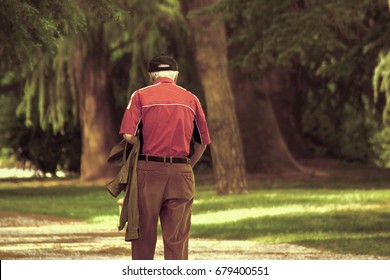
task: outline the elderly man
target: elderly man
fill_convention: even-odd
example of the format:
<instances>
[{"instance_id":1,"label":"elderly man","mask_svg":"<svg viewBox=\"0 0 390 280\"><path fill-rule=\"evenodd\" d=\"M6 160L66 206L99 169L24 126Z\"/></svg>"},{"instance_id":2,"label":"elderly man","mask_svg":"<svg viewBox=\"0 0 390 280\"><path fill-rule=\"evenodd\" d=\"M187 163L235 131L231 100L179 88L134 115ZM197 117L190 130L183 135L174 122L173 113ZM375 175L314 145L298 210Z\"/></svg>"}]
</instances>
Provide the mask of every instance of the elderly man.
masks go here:
<instances>
[{"instance_id":1,"label":"elderly man","mask_svg":"<svg viewBox=\"0 0 390 280\"><path fill-rule=\"evenodd\" d=\"M161 55L155 57L150 61L148 71L153 84L135 91L132 96L123 117L120 132L126 141L133 144L140 136L141 148L137 169L138 185L138 203L140 218L140 238L132 242L132 259L153 259L156 247L158 218L160 217L164 246L164 259L188 259L188 248L191 220L191 212L194 195L195 183L192 169L201 157L207 146L211 142L204 113L197 97L190 92L176 84L178 73L178 66L176 60L169 56ZM142 134L137 136L137 131L141 127Z\"/></svg>"}]
</instances>

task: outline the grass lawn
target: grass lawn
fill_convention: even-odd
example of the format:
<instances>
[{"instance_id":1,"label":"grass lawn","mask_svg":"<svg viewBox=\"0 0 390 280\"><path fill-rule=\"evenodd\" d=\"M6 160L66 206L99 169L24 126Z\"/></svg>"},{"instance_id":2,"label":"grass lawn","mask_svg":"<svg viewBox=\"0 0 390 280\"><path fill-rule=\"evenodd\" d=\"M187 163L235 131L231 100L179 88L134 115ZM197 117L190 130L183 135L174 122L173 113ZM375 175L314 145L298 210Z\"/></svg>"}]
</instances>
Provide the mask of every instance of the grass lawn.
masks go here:
<instances>
[{"instance_id":1,"label":"grass lawn","mask_svg":"<svg viewBox=\"0 0 390 280\"><path fill-rule=\"evenodd\" d=\"M204 183L198 184L196 196L193 208L192 237L223 239L254 240L269 243L291 243L343 253L366 254L390 257L390 188L385 181L352 183L334 180L326 182L303 181L285 182L250 182L250 193L241 195L217 196L211 185ZM7 211L30 214L43 214L85 220L91 223L104 220L103 216L116 222L118 212L116 200L108 194L103 186L86 186L64 185L53 187L35 187L12 185L1 181L0 188L0 211Z\"/></svg>"}]
</instances>

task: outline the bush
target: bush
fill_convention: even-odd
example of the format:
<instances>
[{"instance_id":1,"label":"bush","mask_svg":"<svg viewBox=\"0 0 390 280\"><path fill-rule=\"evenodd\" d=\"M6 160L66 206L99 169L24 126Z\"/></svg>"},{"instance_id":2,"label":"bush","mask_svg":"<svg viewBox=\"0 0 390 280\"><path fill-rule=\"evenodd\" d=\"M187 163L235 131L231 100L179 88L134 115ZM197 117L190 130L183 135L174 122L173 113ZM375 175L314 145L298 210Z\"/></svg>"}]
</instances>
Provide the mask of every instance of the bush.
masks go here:
<instances>
[{"instance_id":1,"label":"bush","mask_svg":"<svg viewBox=\"0 0 390 280\"><path fill-rule=\"evenodd\" d=\"M0 107L4 108L0 113L0 145L12 152L15 159L23 167L26 162L30 162L33 167L40 170L45 173L55 174L59 170L74 172L79 172L81 148L80 130L79 127L64 127L61 133L55 134L50 127L44 131L36 125L32 124L27 127L23 118L15 114L19 102L17 96L9 94L0 96Z\"/></svg>"}]
</instances>

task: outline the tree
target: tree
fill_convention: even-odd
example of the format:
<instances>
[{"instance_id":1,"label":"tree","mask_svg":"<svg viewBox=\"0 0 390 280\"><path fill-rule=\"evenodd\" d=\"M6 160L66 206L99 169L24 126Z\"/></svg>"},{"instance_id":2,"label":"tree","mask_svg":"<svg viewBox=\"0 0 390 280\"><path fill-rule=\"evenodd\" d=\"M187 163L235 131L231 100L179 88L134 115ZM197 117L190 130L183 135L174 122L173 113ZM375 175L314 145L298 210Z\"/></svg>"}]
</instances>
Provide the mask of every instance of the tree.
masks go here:
<instances>
[{"instance_id":1,"label":"tree","mask_svg":"<svg viewBox=\"0 0 390 280\"><path fill-rule=\"evenodd\" d=\"M230 60L232 67L250 76L260 93L267 90L258 85L264 77L274 84L271 98L283 137L291 151L297 146L296 137L285 137L289 135L302 135L315 155L323 155L352 160L367 161L371 155L369 140L372 134L373 121L370 110L365 110L372 105L373 96L370 84L370 72L373 67L375 54L381 46L388 44L388 13L383 12L385 4L381 1L293 1L280 0L271 2L265 1L222 1L220 5L224 12L229 29L231 55ZM263 97L258 93L257 98ZM256 136L261 140L261 135Z\"/></svg>"},{"instance_id":2,"label":"tree","mask_svg":"<svg viewBox=\"0 0 390 280\"><path fill-rule=\"evenodd\" d=\"M253 173L273 173L279 174L308 172L305 168L297 162L289 147L302 147L294 150L297 154L305 153L305 149L298 125L294 118L295 110L293 102L290 101L292 91L287 91L284 85L288 79L284 76L284 72L273 60L263 65L264 61L259 56L258 51L267 44L262 39L263 28L267 28L268 22L275 14L275 10L280 12L284 7L276 8L275 3L250 1L245 3L237 1L233 3L228 1L222 1L221 6L224 10L226 23L228 27L230 38L229 53L232 83L235 94L237 110L244 142L245 157L247 162L246 171ZM288 145L286 135L291 140L299 139L293 144ZM262 44L254 49L254 43ZM280 108L281 104L287 108ZM249 55L254 56L248 60ZM264 68L259 68L260 64Z\"/></svg>"},{"instance_id":3,"label":"tree","mask_svg":"<svg viewBox=\"0 0 390 280\"><path fill-rule=\"evenodd\" d=\"M43 0L39 1L27 0L2 0L0 3L0 40L2 43L0 47L0 53L1 61L0 65L2 70L16 67L28 64L35 55L43 51L48 52L54 52L59 38L76 31L85 26L85 17L78 7L75 1L67 0Z\"/></svg>"},{"instance_id":4,"label":"tree","mask_svg":"<svg viewBox=\"0 0 390 280\"><path fill-rule=\"evenodd\" d=\"M29 91L39 83L44 84L44 75L50 76L52 72L39 76L34 79L29 78L29 72L39 70L47 61L46 57L41 54L55 54L58 40L85 27L85 18L74 1L31 1L27 0L21 1L0 0L0 39L2 43L0 47L0 94L4 95L4 100L7 104L2 111L2 129L1 146L11 148L15 153L17 159L23 162L27 160L42 171L55 174L58 167L74 172L78 170L77 163L79 162L77 144L79 143L77 127L63 126L62 130L66 135L46 126L49 116L35 112L31 114L31 109L46 106L45 102L35 102L34 95L39 95L43 93ZM40 118L44 124L41 129L38 124ZM37 56L41 63L37 63ZM27 93L23 97L23 90ZM22 104L17 108L18 102Z\"/></svg>"},{"instance_id":5,"label":"tree","mask_svg":"<svg viewBox=\"0 0 390 280\"><path fill-rule=\"evenodd\" d=\"M307 170L296 161L287 146L279 127L270 96L280 93L281 85L276 70L271 70L260 78L235 70L231 72L231 83L236 94L238 118L240 122L240 131L245 143L244 148L247 163L246 170L252 173L284 174L289 173L306 172Z\"/></svg>"},{"instance_id":6,"label":"tree","mask_svg":"<svg viewBox=\"0 0 390 280\"><path fill-rule=\"evenodd\" d=\"M114 175L115 169L107 166L106 159L110 149L118 138L113 119L114 96L109 87L109 79L110 69L109 65L110 55L108 51L108 43L105 39L105 22L113 21L119 10L111 5L111 1L85 2L79 6L87 21L87 28L57 39L54 53L38 51L32 61L36 71L28 71L24 98L19 110L24 112L26 119L26 124L30 125L34 122L31 118L37 108L32 107L34 99L38 99L38 111L40 116L38 124L44 129L53 128L55 133L65 134L64 126L81 124L81 163L80 170L82 179L90 180Z\"/></svg>"},{"instance_id":7,"label":"tree","mask_svg":"<svg viewBox=\"0 0 390 280\"><path fill-rule=\"evenodd\" d=\"M114 86L111 61L131 57L131 61L129 73L130 79L127 90L131 90L146 85L147 77L146 65L149 59L159 53L165 52L169 40L162 34L165 27L173 31L177 29L172 27L178 6L170 1L153 5L149 2L133 1L106 1L106 7L92 3L92 14L87 14L88 24L88 30L79 37L73 53L73 60L74 80L78 92L80 103L79 109L83 143L81 161L81 176L85 179L91 179L110 175L113 170L108 168L106 164L106 158L110 149L118 138L118 132L119 120L115 118ZM103 22L96 22L96 15L102 14ZM120 24L104 24L104 21L112 22L113 20ZM128 103L127 99L120 107L124 107ZM130 95L122 94L121 100ZM90 4L82 9L87 11ZM128 31L129 27L134 30Z\"/></svg>"},{"instance_id":8,"label":"tree","mask_svg":"<svg viewBox=\"0 0 390 280\"><path fill-rule=\"evenodd\" d=\"M118 132L119 121L132 90L147 84L146 62L158 53L167 52L169 44L173 45L183 31L174 24L178 19L179 5L176 1L168 1L154 5L140 1L129 1L95 0L93 1L78 1L77 8L85 21L85 27L55 39L52 51L47 52L38 48L31 57L31 67L35 71L26 68L21 78L26 80L25 93L18 111L25 116L27 125L38 125L45 129L53 129L54 133L65 133L64 126L80 126L82 142L81 157L81 179L92 179L110 176L114 170L107 166L106 159L109 150L119 137ZM125 67L124 71L116 72L116 76L112 76L112 71ZM65 1L64 5L74 5L76 1ZM175 51L180 54L184 51L178 46Z\"/></svg>"},{"instance_id":9,"label":"tree","mask_svg":"<svg viewBox=\"0 0 390 280\"><path fill-rule=\"evenodd\" d=\"M103 23L96 26L91 27L85 35L90 44L88 44L80 38L75 44L72 59L73 76L79 100L79 110L81 130L82 144L81 162L80 171L82 179L89 180L113 176L116 170L107 166L107 155L114 144L118 141L117 130L114 124L114 95L110 87L110 74L108 45L105 36Z\"/></svg>"},{"instance_id":10,"label":"tree","mask_svg":"<svg viewBox=\"0 0 390 280\"><path fill-rule=\"evenodd\" d=\"M211 147L211 151L213 163L214 174L216 182L217 193L221 194L232 193L241 193L247 191L245 169L245 163L235 109L234 100L228 76L227 66L227 40L224 25L218 13L208 13L195 15L195 12L205 8L216 3L216 1L210 0L198 0L194 1L181 1L182 6L187 17L195 49L196 66L204 89L207 106L209 128L213 143Z\"/></svg>"}]
</instances>

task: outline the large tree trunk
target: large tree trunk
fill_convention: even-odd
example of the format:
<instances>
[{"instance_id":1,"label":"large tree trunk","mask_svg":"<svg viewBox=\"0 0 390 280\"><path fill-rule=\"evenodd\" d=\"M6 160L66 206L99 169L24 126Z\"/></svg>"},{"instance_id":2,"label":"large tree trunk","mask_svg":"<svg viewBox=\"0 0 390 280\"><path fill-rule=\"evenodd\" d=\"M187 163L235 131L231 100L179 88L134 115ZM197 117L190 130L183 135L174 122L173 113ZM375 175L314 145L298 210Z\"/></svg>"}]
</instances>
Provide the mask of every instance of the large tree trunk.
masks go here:
<instances>
[{"instance_id":1,"label":"large tree trunk","mask_svg":"<svg viewBox=\"0 0 390 280\"><path fill-rule=\"evenodd\" d=\"M269 95L280 87L278 81L274 75L276 73L271 72L261 78L252 79L247 75L236 70L231 72L231 79L237 102L236 101L237 114L239 118L241 132L243 139L247 171L251 173L263 173L282 174L294 172L301 172L306 170L293 157L288 148L281 133Z\"/></svg>"},{"instance_id":2,"label":"large tree trunk","mask_svg":"<svg viewBox=\"0 0 390 280\"><path fill-rule=\"evenodd\" d=\"M235 110L234 99L230 85L227 70L227 43L225 29L223 23L219 21L219 14L205 14L207 15L189 17L188 20L195 49L195 54L196 66L204 89L207 106L209 128L212 140L211 151L213 163L214 174L216 181L217 193L221 194L230 193L241 193L247 191L245 168L245 164L237 118ZM216 2L213 0L198 0L188 1L182 0L181 2L184 12L193 11L207 6Z\"/></svg>"},{"instance_id":3,"label":"large tree trunk","mask_svg":"<svg viewBox=\"0 0 390 280\"><path fill-rule=\"evenodd\" d=\"M289 73L284 73L280 72L275 69L271 69L272 74L274 77L274 83L285 86L271 88L269 93L282 135L289 149L294 157L298 159L308 157L310 154L307 144L302 134L301 117L302 113L301 111L302 105L301 96L302 90L300 74L300 65L296 63Z\"/></svg>"},{"instance_id":4,"label":"large tree trunk","mask_svg":"<svg viewBox=\"0 0 390 280\"><path fill-rule=\"evenodd\" d=\"M87 180L91 180L113 176L116 171L113 167L108 166L107 161L108 154L110 150L115 143L118 134L113 123L113 117L114 99L109 87L109 56L105 42L103 26L99 26L91 36L92 44L80 41L76 45L73 54L73 69L74 79L79 98L79 107L82 138L81 165L80 169L81 175L81 179Z\"/></svg>"}]
</instances>

